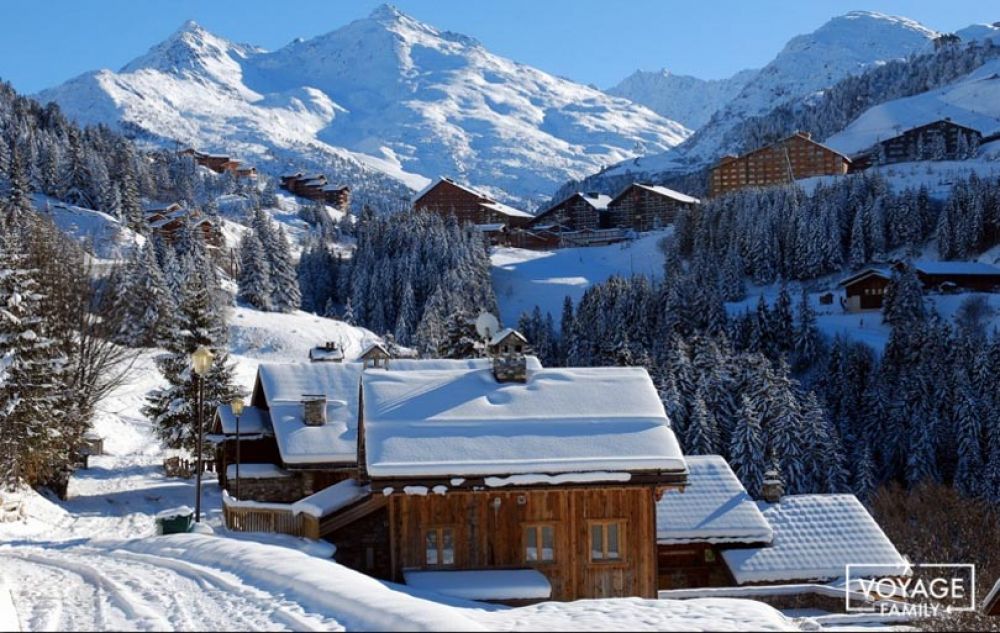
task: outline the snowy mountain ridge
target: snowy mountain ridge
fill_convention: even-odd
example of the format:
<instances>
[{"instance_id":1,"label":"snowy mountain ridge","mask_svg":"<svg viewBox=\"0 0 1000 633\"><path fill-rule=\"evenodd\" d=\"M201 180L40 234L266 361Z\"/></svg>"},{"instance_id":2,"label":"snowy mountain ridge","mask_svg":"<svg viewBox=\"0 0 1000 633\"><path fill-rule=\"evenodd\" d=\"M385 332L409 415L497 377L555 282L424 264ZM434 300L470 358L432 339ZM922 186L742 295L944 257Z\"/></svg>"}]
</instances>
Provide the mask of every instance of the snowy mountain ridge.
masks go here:
<instances>
[{"instance_id":1,"label":"snowy mountain ridge","mask_svg":"<svg viewBox=\"0 0 1000 633\"><path fill-rule=\"evenodd\" d=\"M238 156L274 173L297 167L329 171L331 161L381 181L390 178L416 190L443 173L485 188L503 200L527 203L546 198L560 183L642 153L665 151L686 139L690 130L646 108L492 54L471 37L436 29L384 4L365 18L309 40L296 40L274 52L227 41L192 22L118 71L92 71L37 95L40 101L56 101L69 116L83 123L103 123L138 133L162 144L178 142Z\"/></svg>"},{"instance_id":2,"label":"snowy mountain ridge","mask_svg":"<svg viewBox=\"0 0 1000 633\"><path fill-rule=\"evenodd\" d=\"M739 94L712 116L711 120L682 144L661 154L653 154L615 166L605 173L613 175L630 171L649 174L671 171L687 171L708 164L723 154L738 150L732 132L741 121L767 112L782 104L805 100L850 75L856 75L875 65L929 50L932 40L940 34L908 18L867 11L853 11L830 20L815 31L792 38L780 52L743 87Z\"/></svg>"},{"instance_id":3,"label":"snowy mountain ridge","mask_svg":"<svg viewBox=\"0 0 1000 633\"><path fill-rule=\"evenodd\" d=\"M714 113L731 101L760 72L755 69L743 70L726 79L706 80L687 75L676 75L665 68L658 71L636 71L608 90L608 94L625 98L647 107L665 117L676 121L696 131L709 121Z\"/></svg>"}]
</instances>

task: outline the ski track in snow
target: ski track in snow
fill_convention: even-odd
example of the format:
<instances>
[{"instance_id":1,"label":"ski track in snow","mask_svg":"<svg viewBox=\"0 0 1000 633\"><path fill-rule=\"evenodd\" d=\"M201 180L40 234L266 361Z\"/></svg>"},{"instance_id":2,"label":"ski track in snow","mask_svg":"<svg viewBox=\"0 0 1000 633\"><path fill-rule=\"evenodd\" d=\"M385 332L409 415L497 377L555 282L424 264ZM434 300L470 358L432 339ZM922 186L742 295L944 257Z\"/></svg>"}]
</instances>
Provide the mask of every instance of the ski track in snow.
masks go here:
<instances>
[{"instance_id":1,"label":"ski track in snow","mask_svg":"<svg viewBox=\"0 0 1000 633\"><path fill-rule=\"evenodd\" d=\"M23 629L33 630L344 630L335 620L304 612L295 605L261 590L244 584L234 576L189 563L153 556L117 551L108 551L86 546L76 546L53 551L34 547L2 549L0 555L5 571L18 581L11 590Z\"/></svg>"}]
</instances>

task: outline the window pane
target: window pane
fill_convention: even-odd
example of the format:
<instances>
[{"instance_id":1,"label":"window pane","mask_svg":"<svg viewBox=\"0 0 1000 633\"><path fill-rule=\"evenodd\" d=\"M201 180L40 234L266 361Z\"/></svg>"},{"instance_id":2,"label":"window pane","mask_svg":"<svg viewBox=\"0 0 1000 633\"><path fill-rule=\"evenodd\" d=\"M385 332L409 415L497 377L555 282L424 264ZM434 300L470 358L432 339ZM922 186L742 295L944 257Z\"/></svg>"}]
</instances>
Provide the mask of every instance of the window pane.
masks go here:
<instances>
[{"instance_id":1,"label":"window pane","mask_svg":"<svg viewBox=\"0 0 1000 633\"><path fill-rule=\"evenodd\" d=\"M526 546L526 561L537 561L537 531L535 527L530 527L525 530Z\"/></svg>"},{"instance_id":2,"label":"window pane","mask_svg":"<svg viewBox=\"0 0 1000 633\"><path fill-rule=\"evenodd\" d=\"M599 560L604 558L603 549L603 526L599 525L592 525L591 530L591 556L592 560Z\"/></svg>"},{"instance_id":3,"label":"window pane","mask_svg":"<svg viewBox=\"0 0 1000 633\"><path fill-rule=\"evenodd\" d=\"M434 565L438 564L438 555L437 532L436 530L431 530L426 533L425 544L425 554L426 564L430 565Z\"/></svg>"},{"instance_id":4,"label":"window pane","mask_svg":"<svg viewBox=\"0 0 1000 633\"><path fill-rule=\"evenodd\" d=\"M608 544L607 549L607 558L612 559L620 559L619 540L619 524L615 523L612 523L607 525L608 534L607 539Z\"/></svg>"},{"instance_id":5,"label":"window pane","mask_svg":"<svg viewBox=\"0 0 1000 633\"><path fill-rule=\"evenodd\" d=\"M550 526L541 527L542 535L542 546L541 559L545 561L551 561L555 560L554 553L554 528Z\"/></svg>"},{"instance_id":6,"label":"window pane","mask_svg":"<svg viewBox=\"0 0 1000 633\"><path fill-rule=\"evenodd\" d=\"M451 528L446 528L441 531L443 531L442 564L447 565L454 565L454 547L453 534Z\"/></svg>"}]
</instances>

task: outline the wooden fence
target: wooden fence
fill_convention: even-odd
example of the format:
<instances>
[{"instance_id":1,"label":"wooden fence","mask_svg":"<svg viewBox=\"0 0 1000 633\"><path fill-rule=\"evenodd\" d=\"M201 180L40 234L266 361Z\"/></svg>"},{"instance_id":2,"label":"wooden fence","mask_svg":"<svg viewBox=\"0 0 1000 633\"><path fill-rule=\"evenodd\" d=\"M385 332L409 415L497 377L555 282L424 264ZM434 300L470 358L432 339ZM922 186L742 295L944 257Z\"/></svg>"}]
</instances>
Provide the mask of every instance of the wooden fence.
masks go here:
<instances>
[{"instance_id":1,"label":"wooden fence","mask_svg":"<svg viewBox=\"0 0 1000 633\"><path fill-rule=\"evenodd\" d=\"M226 527L232 531L245 532L264 532L288 534L295 536L310 536L314 538L318 538L310 534L319 530L315 528L310 530L306 523L306 515L292 513L291 505L281 504L256 504L252 506L241 506L231 502L224 502L223 508Z\"/></svg>"}]
</instances>

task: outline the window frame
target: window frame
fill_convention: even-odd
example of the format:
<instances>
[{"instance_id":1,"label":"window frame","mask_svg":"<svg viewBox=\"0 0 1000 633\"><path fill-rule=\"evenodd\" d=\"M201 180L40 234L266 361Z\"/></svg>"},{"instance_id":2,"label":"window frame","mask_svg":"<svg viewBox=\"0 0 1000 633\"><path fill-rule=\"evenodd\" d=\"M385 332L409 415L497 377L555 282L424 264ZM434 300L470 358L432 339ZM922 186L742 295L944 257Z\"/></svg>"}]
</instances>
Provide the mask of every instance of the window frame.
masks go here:
<instances>
[{"instance_id":1,"label":"window frame","mask_svg":"<svg viewBox=\"0 0 1000 633\"><path fill-rule=\"evenodd\" d=\"M621 518L611 518L607 519L593 519L587 521L588 557L588 563L596 565L619 565L626 564L628 555L627 544L627 519ZM608 558L609 545L608 540L610 525L616 525L618 536L618 558ZM601 528L602 540L602 558L594 558L593 528L598 526Z\"/></svg>"},{"instance_id":2,"label":"window frame","mask_svg":"<svg viewBox=\"0 0 1000 633\"><path fill-rule=\"evenodd\" d=\"M522 524L522 542L521 553L523 562L527 565L548 565L556 563L559 561L557 542L558 526L552 522L532 522ZM544 539L543 535L545 527L552 530L552 559L546 559L540 558L544 549ZM534 531L536 540L535 550L537 558L534 560L528 559L528 530Z\"/></svg>"},{"instance_id":3,"label":"window frame","mask_svg":"<svg viewBox=\"0 0 1000 633\"><path fill-rule=\"evenodd\" d=\"M455 525L449 524L425 526L422 531L422 550L423 564L425 568L441 568L448 569L457 567L458 549L458 544L457 537L458 531ZM428 535L434 531L435 535L437 562L433 563L429 562L427 554L428 548ZM445 550L444 541L444 535L446 531L451 531L451 545L452 559L451 563L443 563Z\"/></svg>"}]
</instances>

